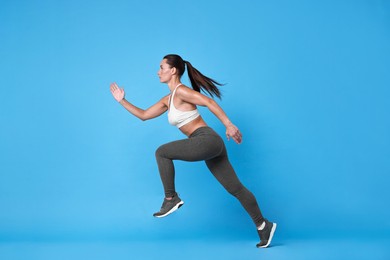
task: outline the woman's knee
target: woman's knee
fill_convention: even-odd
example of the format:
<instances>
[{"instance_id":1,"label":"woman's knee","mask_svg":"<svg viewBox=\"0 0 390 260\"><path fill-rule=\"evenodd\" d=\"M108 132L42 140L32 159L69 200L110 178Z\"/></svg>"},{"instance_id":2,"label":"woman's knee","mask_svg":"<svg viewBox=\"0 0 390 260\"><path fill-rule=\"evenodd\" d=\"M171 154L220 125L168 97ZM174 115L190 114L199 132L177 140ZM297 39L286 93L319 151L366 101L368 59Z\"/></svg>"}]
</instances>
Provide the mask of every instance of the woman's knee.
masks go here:
<instances>
[{"instance_id":1,"label":"woman's knee","mask_svg":"<svg viewBox=\"0 0 390 260\"><path fill-rule=\"evenodd\" d=\"M162 145L156 149L155 154L156 157L164 157L164 155L166 152L166 150L165 145Z\"/></svg>"}]
</instances>

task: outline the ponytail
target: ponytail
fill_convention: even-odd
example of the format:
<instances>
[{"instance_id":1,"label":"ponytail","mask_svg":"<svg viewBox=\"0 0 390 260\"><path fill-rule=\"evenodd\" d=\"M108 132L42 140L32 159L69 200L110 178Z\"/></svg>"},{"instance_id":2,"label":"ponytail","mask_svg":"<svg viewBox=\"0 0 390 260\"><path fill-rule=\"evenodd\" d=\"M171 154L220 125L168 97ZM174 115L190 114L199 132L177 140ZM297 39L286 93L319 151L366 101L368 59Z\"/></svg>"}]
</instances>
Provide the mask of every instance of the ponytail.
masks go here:
<instances>
[{"instance_id":1,"label":"ponytail","mask_svg":"<svg viewBox=\"0 0 390 260\"><path fill-rule=\"evenodd\" d=\"M187 61L184 61L187 66L187 71L192 87L194 90L199 92L202 90L203 92L207 92L211 97L216 96L220 99L221 99L221 95L220 91L216 85L222 86L223 84L220 83L204 75L191 65L191 63Z\"/></svg>"},{"instance_id":2,"label":"ponytail","mask_svg":"<svg viewBox=\"0 0 390 260\"><path fill-rule=\"evenodd\" d=\"M219 89L216 85L220 86L224 85L200 73L197 69L193 67L191 63L182 59L179 55L171 54L164 57L169 65L176 68L180 77L182 76L185 70L185 65L187 65L187 71L191 84L192 88L196 91L200 92L202 91L209 94L212 97L216 96L221 99L221 93Z\"/></svg>"}]
</instances>

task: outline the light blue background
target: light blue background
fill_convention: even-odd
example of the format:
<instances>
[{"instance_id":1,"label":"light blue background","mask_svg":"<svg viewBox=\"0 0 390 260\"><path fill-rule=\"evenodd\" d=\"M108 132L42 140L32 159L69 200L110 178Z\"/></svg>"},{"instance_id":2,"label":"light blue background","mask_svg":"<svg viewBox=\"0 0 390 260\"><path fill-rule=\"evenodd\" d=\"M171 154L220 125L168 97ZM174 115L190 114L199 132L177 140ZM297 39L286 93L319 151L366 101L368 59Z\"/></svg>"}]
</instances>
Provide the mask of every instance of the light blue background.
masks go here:
<instances>
[{"instance_id":1,"label":"light blue background","mask_svg":"<svg viewBox=\"0 0 390 260\"><path fill-rule=\"evenodd\" d=\"M131 239L211 237L257 240L253 224L239 204L221 188L203 164L177 162L177 189L186 204L180 211L165 219L154 220L152 213L160 208L163 193L153 153L159 145L185 136L167 123L166 115L151 121L143 122L130 115L114 101L109 91L109 84L114 81L125 88L127 99L139 107L146 108L168 93L166 85L158 83L157 72L161 58L167 53L178 53L205 74L227 84L222 89L224 97L219 103L245 136L242 145L226 141L231 161L242 181L257 197L264 215L279 224L276 239L307 237L388 237L390 232L389 188L390 128L390 83L390 6L388 1L241 1L18 1L2 0L0 6L0 154L0 239L4 241ZM203 118L224 137L224 127L208 110L201 109Z\"/></svg>"}]
</instances>

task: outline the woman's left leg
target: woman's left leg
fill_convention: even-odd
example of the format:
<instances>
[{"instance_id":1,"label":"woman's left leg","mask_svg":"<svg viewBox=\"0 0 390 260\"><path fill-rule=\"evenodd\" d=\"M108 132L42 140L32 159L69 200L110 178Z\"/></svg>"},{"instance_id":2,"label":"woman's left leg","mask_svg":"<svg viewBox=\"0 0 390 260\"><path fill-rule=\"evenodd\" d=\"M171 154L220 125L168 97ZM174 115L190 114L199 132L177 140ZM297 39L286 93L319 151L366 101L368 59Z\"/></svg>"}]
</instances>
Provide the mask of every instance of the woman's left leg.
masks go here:
<instances>
[{"instance_id":1,"label":"woman's left leg","mask_svg":"<svg viewBox=\"0 0 390 260\"><path fill-rule=\"evenodd\" d=\"M268 220L263 217L255 197L247 188L242 185L228 159L227 153L224 144L223 145L223 149L220 155L212 159L206 160L206 164L215 177L223 186L227 191L238 199L244 208L250 216L255 225L256 225L258 234L260 238L260 242L255 246L260 247L268 247L272 240L276 227L276 223L269 222ZM221 140L223 144L222 138Z\"/></svg>"},{"instance_id":2,"label":"woman's left leg","mask_svg":"<svg viewBox=\"0 0 390 260\"><path fill-rule=\"evenodd\" d=\"M264 222L264 219L261 212L256 199L252 193L241 183L228 159L225 146L223 152L219 156L212 159L206 161L207 166L216 178L230 194L237 198L241 204L250 216L257 228Z\"/></svg>"}]
</instances>

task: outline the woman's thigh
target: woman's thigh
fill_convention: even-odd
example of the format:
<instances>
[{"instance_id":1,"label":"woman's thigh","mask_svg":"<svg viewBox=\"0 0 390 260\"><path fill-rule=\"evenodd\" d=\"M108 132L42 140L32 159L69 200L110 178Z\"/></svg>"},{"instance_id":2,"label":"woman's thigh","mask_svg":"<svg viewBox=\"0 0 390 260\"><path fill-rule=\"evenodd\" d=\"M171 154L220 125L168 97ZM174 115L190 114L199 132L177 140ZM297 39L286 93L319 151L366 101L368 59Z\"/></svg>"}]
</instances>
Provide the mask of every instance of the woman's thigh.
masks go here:
<instances>
[{"instance_id":1,"label":"woman's thigh","mask_svg":"<svg viewBox=\"0 0 390 260\"><path fill-rule=\"evenodd\" d=\"M174 160L193 161L197 161L208 160L217 156L222 152L223 148L223 143L222 139L218 136L210 135L203 135L186 139L174 141L160 146L156 152L157 155L168 159Z\"/></svg>"}]
</instances>

